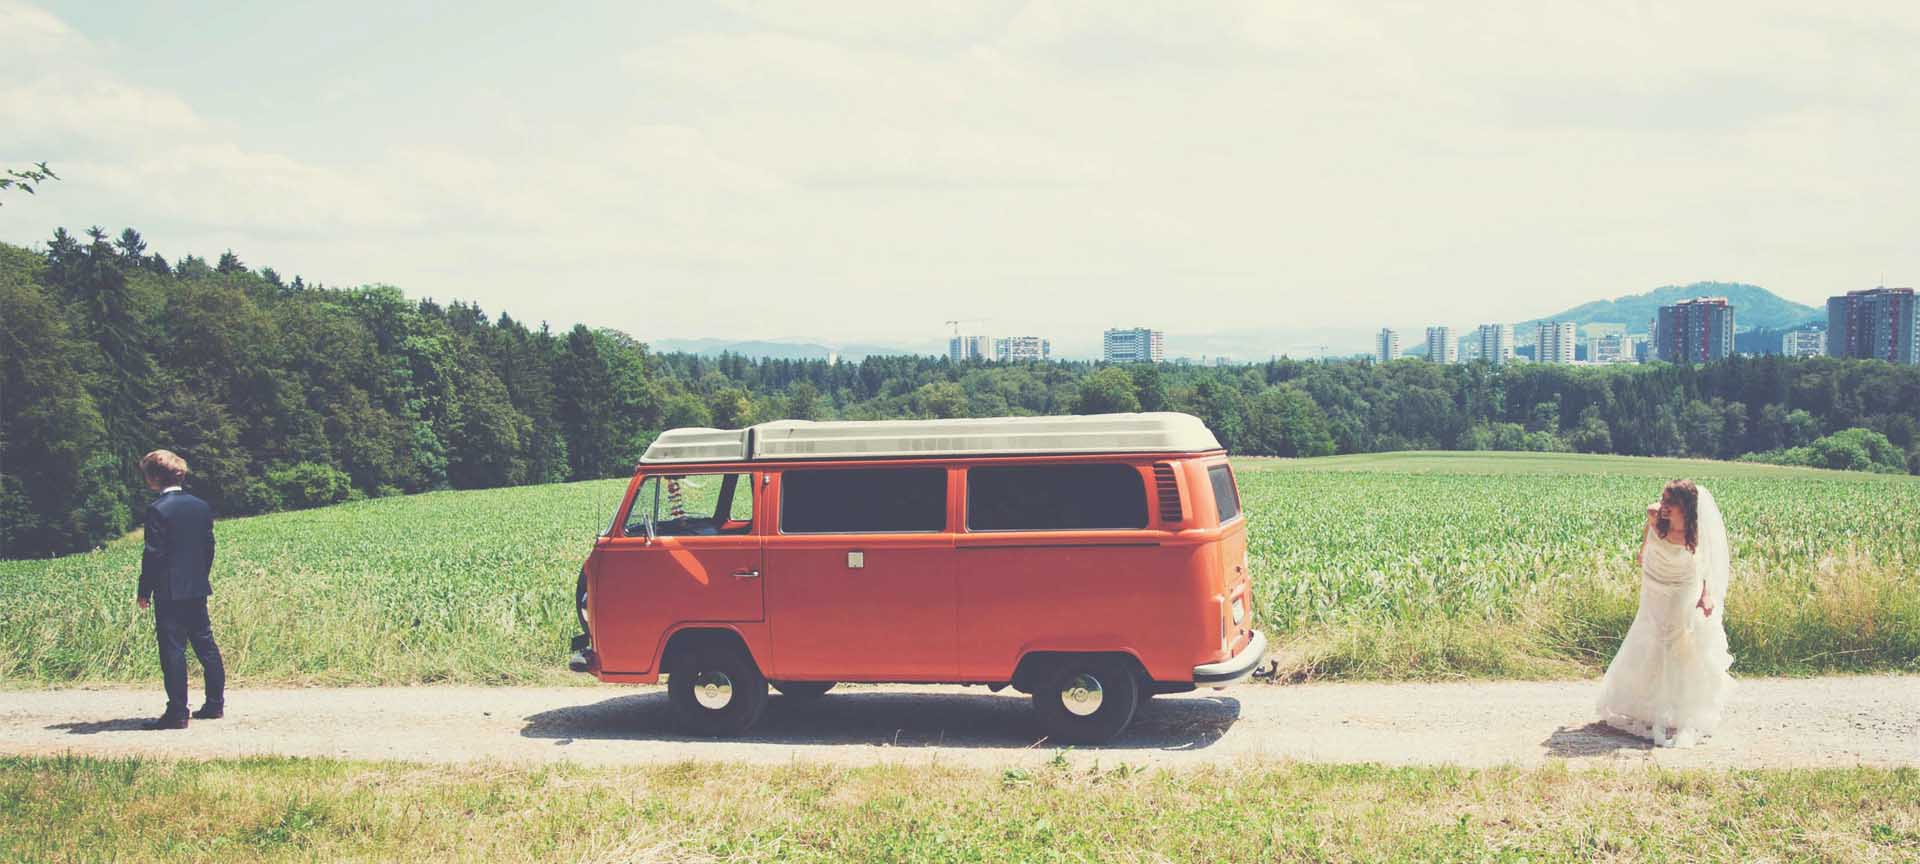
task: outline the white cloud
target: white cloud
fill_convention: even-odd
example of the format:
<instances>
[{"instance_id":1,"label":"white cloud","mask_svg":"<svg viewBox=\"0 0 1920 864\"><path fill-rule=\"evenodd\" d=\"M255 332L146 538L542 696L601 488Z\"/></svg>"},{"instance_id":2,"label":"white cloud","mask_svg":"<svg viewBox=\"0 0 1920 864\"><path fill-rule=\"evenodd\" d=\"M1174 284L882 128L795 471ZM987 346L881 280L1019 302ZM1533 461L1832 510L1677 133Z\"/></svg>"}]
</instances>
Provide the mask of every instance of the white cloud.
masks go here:
<instances>
[{"instance_id":1,"label":"white cloud","mask_svg":"<svg viewBox=\"0 0 1920 864\"><path fill-rule=\"evenodd\" d=\"M358 114L367 103L424 104L403 65L316 84L314 110L379 146L340 156L323 136L272 138L216 107L219 94L160 90L57 18L18 4L0 5L0 44L33 43L33 59L0 58L0 159L68 159L73 217L46 196L34 208L80 224L127 220L176 253L234 247L248 259L335 282L388 280L419 294L472 297L527 317L621 325L641 334L920 340L953 314L994 314L997 329L1100 329L1111 316L1178 329L1523 319L1582 301L1697 278L1745 279L1806 301L1886 272L1920 272L1919 223L1920 18L1908 4L1853 4L1831 11L1790 4L1440 6L1255 2L1171 5L1039 2L1019 4L746 4L636 34L589 105L470 66L441 127L388 130ZM545 56L544 74L574 87L580 58ZM16 241L44 235L15 228L25 208L0 209L0 236Z\"/></svg>"}]
</instances>

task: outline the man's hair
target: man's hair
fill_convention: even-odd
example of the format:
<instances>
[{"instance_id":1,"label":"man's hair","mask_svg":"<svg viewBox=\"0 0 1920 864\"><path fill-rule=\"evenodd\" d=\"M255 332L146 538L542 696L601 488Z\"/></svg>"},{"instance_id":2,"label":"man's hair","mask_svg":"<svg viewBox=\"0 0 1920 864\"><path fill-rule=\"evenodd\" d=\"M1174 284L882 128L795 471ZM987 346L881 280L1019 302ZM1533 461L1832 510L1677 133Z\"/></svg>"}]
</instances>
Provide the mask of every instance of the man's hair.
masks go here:
<instances>
[{"instance_id":1,"label":"man's hair","mask_svg":"<svg viewBox=\"0 0 1920 864\"><path fill-rule=\"evenodd\" d=\"M140 464L144 475L150 479L168 485L180 485L188 475L188 465L182 457L168 450L151 451L143 457Z\"/></svg>"}]
</instances>

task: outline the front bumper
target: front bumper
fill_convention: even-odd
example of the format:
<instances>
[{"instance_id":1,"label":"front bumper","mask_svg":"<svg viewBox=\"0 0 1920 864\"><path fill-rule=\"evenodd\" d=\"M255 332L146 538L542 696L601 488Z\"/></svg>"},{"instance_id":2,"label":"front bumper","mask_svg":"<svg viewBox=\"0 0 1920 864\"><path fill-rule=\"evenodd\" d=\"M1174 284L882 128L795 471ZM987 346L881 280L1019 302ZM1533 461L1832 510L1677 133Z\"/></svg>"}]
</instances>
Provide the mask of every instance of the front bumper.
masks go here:
<instances>
[{"instance_id":1,"label":"front bumper","mask_svg":"<svg viewBox=\"0 0 1920 864\"><path fill-rule=\"evenodd\" d=\"M1193 681L1196 685L1220 688L1242 681L1251 676L1264 658L1267 648L1267 638L1259 631L1254 631L1247 645L1238 653L1223 661L1194 667Z\"/></svg>"},{"instance_id":2,"label":"front bumper","mask_svg":"<svg viewBox=\"0 0 1920 864\"><path fill-rule=\"evenodd\" d=\"M568 664L570 670L574 672L588 673L593 671L597 658L591 646L591 641L589 635L583 633L572 637L571 644L572 652Z\"/></svg>"}]
</instances>

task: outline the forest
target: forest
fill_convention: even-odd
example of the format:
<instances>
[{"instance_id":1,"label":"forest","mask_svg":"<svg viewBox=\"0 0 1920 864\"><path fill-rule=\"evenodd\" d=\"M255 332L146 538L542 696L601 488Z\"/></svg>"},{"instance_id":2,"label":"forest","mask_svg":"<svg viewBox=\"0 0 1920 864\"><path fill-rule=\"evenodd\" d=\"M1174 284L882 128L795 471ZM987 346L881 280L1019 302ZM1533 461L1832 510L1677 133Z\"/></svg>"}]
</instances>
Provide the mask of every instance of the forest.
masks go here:
<instances>
[{"instance_id":1,"label":"forest","mask_svg":"<svg viewBox=\"0 0 1920 864\"><path fill-rule=\"evenodd\" d=\"M733 427L780 418L882 419L1173 410L1200 415L1237 454L1303 456L1419 449L1568 451L1753 460L1920 474L1920 368L1832 358L1739 358L1699 367L1658 364L1603 367L1290 360L1226 367L1075 362L958 364L926 356L869 357L857 363L655 353L623 332L580 323L559 331L458 300L411 299L392 286L329 287L246 265L230 250L211 262L191 254L169 263L130 227L115 236L96 227L79 236L58 229L40 250L0 243L0 553L15 559L86 550L133 527L148 496L136 469L141 454L164 446L190 461L191 487L225 517L318 506L366 497L602 478L625 474L660 430L683 426Z\"/></svg>"}]
</instances>

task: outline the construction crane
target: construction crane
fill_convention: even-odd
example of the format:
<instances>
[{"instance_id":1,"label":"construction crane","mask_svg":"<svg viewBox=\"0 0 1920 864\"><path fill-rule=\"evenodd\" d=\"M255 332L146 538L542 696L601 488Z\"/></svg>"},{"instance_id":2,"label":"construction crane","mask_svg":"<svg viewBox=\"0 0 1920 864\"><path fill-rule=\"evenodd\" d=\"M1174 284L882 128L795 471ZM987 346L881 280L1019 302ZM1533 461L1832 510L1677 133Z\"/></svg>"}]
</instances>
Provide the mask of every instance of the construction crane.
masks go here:
<instances>
[{"instance_id":1,"label":"construction crane","mask_svg":"<svg viewBox=\"0 0 1920 864\"><path fill-rule=\"evenodd\" d=\"M1317 349L1320 353L1320 360L1324 362L1326 358L1326 352L1329 346L1323 344L1317 345L1307 344L1305 345L1296 345L1295 348L1306 348Z\"/></svg>"},{"instance_id":2,"label":"construction crane","mask_svg":"<svg viewBox=\"0 0 1920 864\"><path fill-rule=\"evenodd\" d=\"M961 324L975 324L993 320L989 317L982 317L980 318L947 320L943 323L953 328L952 336L957 339L961 334L959 329Z\"/></svg>"}]
</instances>

